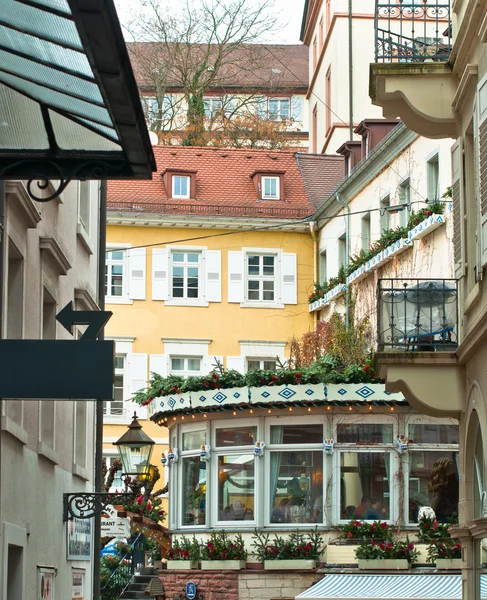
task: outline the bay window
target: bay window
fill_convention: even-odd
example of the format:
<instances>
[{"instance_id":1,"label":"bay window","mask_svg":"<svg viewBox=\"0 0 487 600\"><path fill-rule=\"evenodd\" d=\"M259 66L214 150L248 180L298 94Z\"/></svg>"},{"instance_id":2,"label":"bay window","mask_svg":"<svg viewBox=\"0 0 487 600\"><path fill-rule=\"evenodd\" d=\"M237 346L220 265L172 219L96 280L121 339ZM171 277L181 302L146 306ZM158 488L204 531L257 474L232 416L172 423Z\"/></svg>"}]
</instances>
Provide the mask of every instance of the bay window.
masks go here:
<instances>
[{"instance_id":1,"label":"bay window","mask_svg":"<svg viewBox=\"0 0 487 600\"><path fill-rule=\"evenodd\" d=\"M207 463L201 459L200 453L202 444L206 444L206 429L192 429L182 433L181 456L181 509L180 522L182 527L193 526L204 526L206 522Z\"/></svg>"}]
</instances>

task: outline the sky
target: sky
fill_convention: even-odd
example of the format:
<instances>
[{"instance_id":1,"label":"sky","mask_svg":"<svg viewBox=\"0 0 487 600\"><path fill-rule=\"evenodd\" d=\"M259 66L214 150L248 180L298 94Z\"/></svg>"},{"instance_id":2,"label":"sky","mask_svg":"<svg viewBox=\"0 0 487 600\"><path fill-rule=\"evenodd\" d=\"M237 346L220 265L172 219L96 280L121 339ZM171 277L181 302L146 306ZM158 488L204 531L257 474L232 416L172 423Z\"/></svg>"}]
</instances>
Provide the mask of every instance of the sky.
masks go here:
<instances>
[{"instance_id":1,"label":"sky","mask_svg":"<svg viewBox=\"0 0 487 600\"><path fill-rule=\"evenodd\" d=\"M265 40L266 42L277 43L300 44L300 38L299 40L304 3L304 0L275 0L276 6L280 14L281 29L271 37ZM127 23L130 17L130 13L141 0L114 0L122 26Z\"/></svg>"}]
</instances>

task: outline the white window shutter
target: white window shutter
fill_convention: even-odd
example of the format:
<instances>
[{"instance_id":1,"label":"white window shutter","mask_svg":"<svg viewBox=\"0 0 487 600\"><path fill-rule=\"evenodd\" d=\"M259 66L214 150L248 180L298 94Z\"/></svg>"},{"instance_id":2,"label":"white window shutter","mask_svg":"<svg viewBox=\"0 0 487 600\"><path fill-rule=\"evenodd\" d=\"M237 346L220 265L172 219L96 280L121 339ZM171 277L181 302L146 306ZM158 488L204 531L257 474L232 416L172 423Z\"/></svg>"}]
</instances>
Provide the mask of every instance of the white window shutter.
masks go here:
<instances>
[{"instance_id":1,"label":"white window shutter","mask_svg":"<svg viewBox=\"0 0 487 600\"><path fill-rule=\"evenodd\" d=\"M206 300L209 302L221 302L221 251L217 250L209 250L205 252L206 291Z\"/></svg>"},{"instance_id":2,"label":"white window shutter","mask_svg":"<svg viewBox=\"0 0 487 600\"><path fill-rule=\"evenodd\" d=\"M226 356L226 370L235 370L243 374L245 370L245 361L244 357L240 356Z\"/></svg>"},{"instance_id":3,"label":"white window shutter","mask_svg":"<svg viewBox=\"0 0 487 600\"><path fill-rule=\"evenodd\" d=\"M223 356L219 356L211 355L210 353L206 359L206 371L204 371L208 373L210 372L217 369L217 362L221 364L223 367Z\"/></svg>"},{"instance_id":4,"label":"white window shutter","mask_svg":"<svg viewBox=\"0 0 487 600\"><path fill-rule=\"evenodd\" d=\"M134 300L145 300L146 296L146 248L135 248L128 251L129 257L130 284L129 289L129 297Z\"/></svg>"},{"instance_id":5,"label":"white window shutter","mask_svg":"<svg viewBox=\"0 0 487 600\"><path fill-rule=\"evenodd\" d=\"M167 249L155 248L152 251L152 300L167 300L169 293L169 254Z\"/></svg>"},{"instance_id":6,"label":"white window shutter","mask_svg":"<svg viewBox=\"0 0 487 600\"><path fill-rule=\"evenodd\" d=\"M148 354L134 353L131 355L130 370L130 391L132 398L139 389L148 389ZM139 405L135 405L135 409L139 418L143 419L147 419L147 407L143 407Z\"/></svg>"},{"instance_id":7,"label":"white window shutter","mask_svg":"<svg viewBox=\"0 0 487 600\"><path fill-rule=\"evenodd\" d=\"M464 272L463 234L462 186L461 185L462 163L461 141L459 140L453 144L451 149L452 195L453 229L453 247L454 261L455 277L461 277Z\"/></svg>"},{"instance_id":8,"label":"white window shutter","mask_svg":"<svg viewBox=\"0 0 487 600\"><path fill-rule=\"evenodd\" d=\"M478 171L480 196L479 200L480 208L480 249L481 267L487 264L487 79L485 76L480 83L478 89L478 153Z\"/></svg>"},{"instance_id":9,"label":"white window shutter","mask_svg":"<svg viewBox=\"0 0 487 600\"><path fill-rule=\"evenodd\" d=\"M228 303L240 303L244 301L244 253L241 251L228 251Z\"/></svg>"},{"instance_id":10,"label":"white window shutter","mask_svg":"<svg viewBox=\"0 0 487 600\"><path fill-rule=\"evenodd\" d=\"M294 253L282 253L281 258L281 299L283 304L297 304L297 255Z\"/></svg>"},{"instance_id":11,"label":"white window shutter","mask_svg":"<svg viewBox=\"0 0 487 600\"><path fill-rule=\"evenodd\" d=\"M168 373L167 355L161 354L151 354L149 358L149 372L158 374L162 377L167 377Z\"/></svg>"},{"instance_id":12,"label":"white window shutter","mask_svg":"<svg viewBox=\"0 0 487 600\"><path fill-rule=\"evenodd\" d=\"M293 96L291 99L291 119L296 122L302 122L303 118L302 113L303 102L303 98L299 96Z\"/></svg>"}]
</instances>

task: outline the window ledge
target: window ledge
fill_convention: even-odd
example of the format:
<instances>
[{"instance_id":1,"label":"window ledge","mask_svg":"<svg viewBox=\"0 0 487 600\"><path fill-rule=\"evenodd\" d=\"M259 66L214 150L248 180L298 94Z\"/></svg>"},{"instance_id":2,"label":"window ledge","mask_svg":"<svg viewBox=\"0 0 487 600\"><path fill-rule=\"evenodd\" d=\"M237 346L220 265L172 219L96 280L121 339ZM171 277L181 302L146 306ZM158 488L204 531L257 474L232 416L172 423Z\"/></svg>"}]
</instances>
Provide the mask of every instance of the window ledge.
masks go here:
<instances>
[{"instance_id":1,"label":"window ledge","mask_svg":"<svg viewBox=\"0 0 487 600\"><path fill-rule=\"evenodd\" d=\"M59 464L59 457L57 452L42 441L38 441L37 451L38 455L45 457L49 461L55 465Z\"/></svg>"},{"instance_id":2,"label":"window ledge","mask_svg":"<svg viewBox=\"0 0 487 600\"><path fill-rule=\"evenodd\" d=\"M240 304L240 307L245 308L253 308L276 309L284 309L286 305L279 303L266 303L264 302L260 303L254 302L256 303L248 302L244 302Z\"/></svg>"},{"instance_id":3,"label":"window ledge","mask_svg":"<svg viewBox=\"0 0 487 600\"><path fill-rule=\"evenodd\" d=\"M72 474L86 481L89 481L90 479L88 472L88 470L82 467L75 463L73 463L72 468Z\"/></svg>"},{"instance_id":4,"label":"window ledge","mask_svg":"<svg viewBox=\"0 0 487 600\"><path fill-rule=\"evenodd\" d=\"M165 301L165 305L170 306L196 306L205 307L209 306L209 302L202 300L188 300L184 299L178 300L174 299L170 299Z\"/></svg>"},{"instance_id":5,"label":"window ledge","mask_svg":"<svg viewBox=\"0 0 487 600\"><path fill-rule=\"evenodd\" d=\"M9 433L24 445L28 444L28 434L26 430L21 426L16 423L10 417L6 416L1 416L1 430Z\"/></svg>"},{"instance_id":6,"label":"window ledge","mask_svg":"<svg viewBox=\"0 0 487 600\"><path fill-rule=\"evenodd\" d=\"M78 222L77 227L77 236L80 241L81 245L82 245L89 255L93 255L94 252L92 248L89 236L82 224Z\"/></svg>"},{"instance_id":7,"label":"window ledge","mask_svg":"<svg viewBox=\"0 0 487 600\"><path fill-rule=\"evenodd\" d=\"M105 303L108 304L125 304L129 305L133 304L133 300L128 297L116 297L106 296L105 299Z\"/></svg>"}]
</instances>

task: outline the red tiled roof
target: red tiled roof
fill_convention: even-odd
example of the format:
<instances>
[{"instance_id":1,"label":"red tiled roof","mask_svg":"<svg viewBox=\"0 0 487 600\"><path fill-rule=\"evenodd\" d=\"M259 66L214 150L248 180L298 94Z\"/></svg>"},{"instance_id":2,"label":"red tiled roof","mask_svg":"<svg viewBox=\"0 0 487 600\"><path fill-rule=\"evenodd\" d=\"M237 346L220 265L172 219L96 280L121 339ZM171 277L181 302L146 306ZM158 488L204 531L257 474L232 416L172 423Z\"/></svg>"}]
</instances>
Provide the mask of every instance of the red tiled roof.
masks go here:
<instances>
[{"instance_id":1,"label":"red tiled roof","mask_svg":"<svg viewBox=\"0 0 487 600\"><path fill-rule=\"evenodd\" d=\"M196 214L208 216L224 216L290 219L301 219L313 214L314 210L309 200L299 171L294 152L283 150L278 151L203 147L157 146L153 148L157 164L157 171L152 180L130 181L108 181L108 209L112 211L169 214ZM168 197L161 175L167 169L196 170L196 198L179 200ZM284 200L258 200L255 185L250 175L256 172L274 172L283 171Z\"/></svg>"},{"instance_id":2,"label":"red tiled roof","mask_svg":"<svg viewBox=\"0 0 487 600\"><path fill-rule=\"evenodd\" d=\"M305 45L247 44L235 49L227 59L227 64L220 70L213 87L219 88L264 88L281 91L285 88L302 88L307 91L309 80L309 50ZM133 69L139 86L150 89L154 77L150 74L160 62L162 72L167 69L167 75L161 75L167 82L168 87L176 88L181 87L181 75L178 70L170 65L172 49L160 44L149 42L128 42L127 45ZM184 64L194 62L198 67L201 63L200 55L206 52L206 45L195 44L189 47L184 45L174 54L181 57L182 53L192 52L194 57L184 55Z\"/></svg>"},{"instance_id":3,"label":"red tiled roof","mask_svg":"<svg viewBox=\"0 0 487 600\"><path fill-rule=\"evenodd\" d=\"M331 194L336 187L342 182L345 176L345 164L343 156L313 154L297 153L296 157L308 196L310 202L315 209L318 209Z\"/></svg>"}]
</instances>

